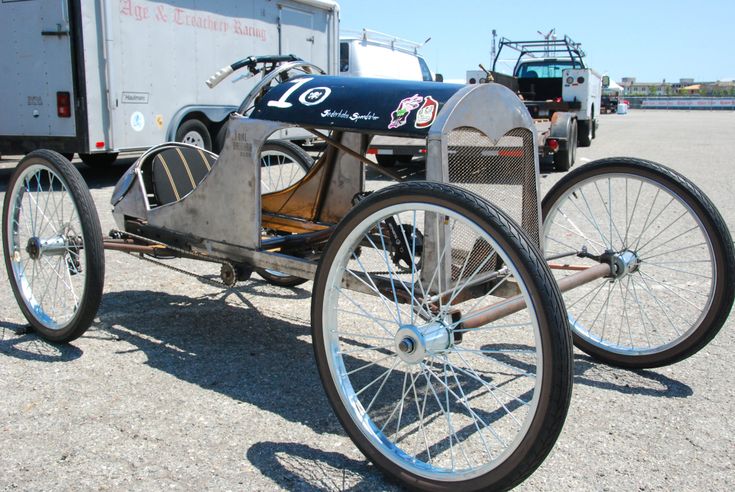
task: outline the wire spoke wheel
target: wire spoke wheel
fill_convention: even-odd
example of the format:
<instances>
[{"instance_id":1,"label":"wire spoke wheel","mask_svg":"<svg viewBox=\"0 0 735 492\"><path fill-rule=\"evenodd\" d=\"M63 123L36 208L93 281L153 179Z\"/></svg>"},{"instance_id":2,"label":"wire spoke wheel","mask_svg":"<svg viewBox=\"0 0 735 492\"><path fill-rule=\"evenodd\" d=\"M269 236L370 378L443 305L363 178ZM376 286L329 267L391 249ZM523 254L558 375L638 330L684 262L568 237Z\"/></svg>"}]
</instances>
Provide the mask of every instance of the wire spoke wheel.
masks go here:
<instances>
[{"instance_id":1,"label":"wire spoke wheel","mask_svg":"<svg viewBox=\"0 0 735 492\"><path fill-rule=\"evenodd\" d=\"M285 190L303 179L313 165L313 159L303 149L289 141L281 140L270 140L262 146L260 155L261 167L261 192L265 194ZM305 279L271 269L257 268L254 270L270 284L286 287L293 287L305 283Z\"/></svg>"},{"instance_id":2,"label":"wire spoke wheel","mask_svg":"<svg viewBox=\"0 0 735 492\"><path fill-rule=\"evenodd\" d=\"M312 328L318 368L328 396L342 424L361 451L386 472L419 488L462 490L510 487L529 475L549 452L563 423L571 391L571 341L566 327L561 297L541 257L510 219L482 199L449 185L410 183L384 189L363 200L339 225L323 257L316 276L312 309ZM476 322L490 306L519 291L528 308L494 321ZM394 263L389 243L400 243L409 249L408 269Z\"/></svg>"},{"instance_id":3,"label":"wire spoke wheel","mask_svg":"<svg viewBox=\"0 0 735 492\"><path fill-rule=\"evenodd\" d=\"M733 265L732 240L718 212L705 196L682 176L667 168L650 162L631 159L607 159L586 165L563 178L543 200L545 252L547 256L583 250L594 256L609 255L617 256L625 267L610 278L584 285L565 294L565 301L576 344L585 351L609 363L629 367L653 367L675 362L693 354L714 337L729 313L733 298ZM571 258L563 261L589 266L597 262L593 259ZM558 279L573 272L560 269L555 271Z\"/></svg>"},{"instance_id":4,"label":"wire spoke wheel","mask_svg":"<svg viewBox=\"0 0 735 492\"><path fill-rule=\"evenodd\" d=\"M13 291L24 315L40 334L51 341L66 342L78 337L86 330L95 314L101 298L104 269L103 248L99 222L89 193L81 177L74 167L59 154L49 151L35 151L21 160L9 183L4 202L3 217L3 243L6 267Z\"/></svg>"},{"instance_id":5,"label":"wire spoke wheel","mask_svg":"<svg viewBox=\"0 0 735 492\"><path fill-rule=\"evenodd\" d=\"M261 192L265 194L283 190L295 184L303 178L313 165L313 159L298 146L288 141L278 140L272 140L267 142L262 146L260 155L261 167Z\"/></svg>"}]
</instances>

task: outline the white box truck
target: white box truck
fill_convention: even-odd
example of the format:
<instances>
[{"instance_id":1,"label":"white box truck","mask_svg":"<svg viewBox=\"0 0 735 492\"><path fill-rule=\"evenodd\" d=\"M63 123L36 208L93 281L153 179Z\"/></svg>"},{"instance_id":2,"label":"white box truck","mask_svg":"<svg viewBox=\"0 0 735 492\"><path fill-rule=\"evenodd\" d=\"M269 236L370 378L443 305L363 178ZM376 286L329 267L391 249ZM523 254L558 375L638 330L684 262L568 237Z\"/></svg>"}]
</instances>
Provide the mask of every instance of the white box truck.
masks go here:
<instances>
[{"instance_id":1,"label":"white box truck","mask_svg":"<svg viewBox=\"0 0 735 492\"><path fill-rule=\"evenodd\" d=\"M220 85L210 91L203 82L221 67L251 55L294 54L332 73L337 73L339 10L337 2L321 0L0 0L0 154L21 154L43 146L67 154L77 153L90 165L113 162L118 152L140 150L168 140L188 141L212 150L218 134L229 113L237 107L256 79Z\"/></svg>"},{"instance_id":2,"label":"white box truck","mask_svg":"<svg viewBox=\"0 0 735 492\"><path fill-rule=\"evenodd\" d=\"M423 43L414 42L376 31L364 29L358 32L341 31L340 36L340 75L373 78L386 78L419 81L434 81L435 77L430 70L424 58L419 54L419 50L430 38ZM368 152L375 155L378 163L388 167L410 163L414 157L426 155L426 144L425 140L383 136L375 136L372 140ZM444 80L441 75L436 75L436 81Z\"/></svg>"}]
</instances>

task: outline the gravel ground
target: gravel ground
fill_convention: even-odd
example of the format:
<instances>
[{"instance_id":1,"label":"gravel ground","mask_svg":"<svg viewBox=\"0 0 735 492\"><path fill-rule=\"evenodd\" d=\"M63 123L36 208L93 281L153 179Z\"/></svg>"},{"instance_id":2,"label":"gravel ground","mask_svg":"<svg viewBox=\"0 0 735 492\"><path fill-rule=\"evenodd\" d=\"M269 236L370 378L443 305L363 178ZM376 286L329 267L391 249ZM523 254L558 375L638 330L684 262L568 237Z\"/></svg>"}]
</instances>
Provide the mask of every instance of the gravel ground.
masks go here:
<instances>
[{"instance_id":1,"label":"gravel ground","mask_svg":"<svg viewBox=\"0 0 735 492\"><path fill-rule=\"evenodd\" d=\"M84 336L68 346L52 346L27 331L2 269L0 278L0 363L1 421L0 490L126 489L137 490L188 489L247 490L395 490L347 439L330 408L315 370L309 332L310 283L294 289L275 288L256 279L226 292L195 280L133 259L120 253L108 252L105 294L95 324ZM565 427L550 457L518 490L733 490L735 486L735 392L731 370L735 363L735 326L731 318L714 341L694 357L670 367L632 372L604 366L576 351L574 395ZM731 230L735 230L735 173L731 167L735 153L735 112L632 111L627 115L604 115L593 147L578 151L579 162L612 155L638 156L665 163L693 179L719 208ZM113 184L133 159L124 157L112 168L100 171L80 167L92 190L105 232L113 226L108 204ZM0 162L0 192L4 190L15 162L6 158ZM219 273L207 265L193 266L202 273ZM559 175L541 180L547 190Z\"/></svg>"}]
</instances>

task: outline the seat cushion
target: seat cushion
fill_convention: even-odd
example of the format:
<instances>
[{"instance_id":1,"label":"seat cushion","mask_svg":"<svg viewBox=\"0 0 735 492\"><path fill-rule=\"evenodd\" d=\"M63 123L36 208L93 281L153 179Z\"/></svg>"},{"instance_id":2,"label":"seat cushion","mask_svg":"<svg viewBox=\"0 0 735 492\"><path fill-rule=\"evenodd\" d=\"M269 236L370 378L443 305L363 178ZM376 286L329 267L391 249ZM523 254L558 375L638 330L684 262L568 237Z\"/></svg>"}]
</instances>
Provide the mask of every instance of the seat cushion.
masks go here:
<instances>
[{"instance_id":1,"label":"seat cushion","mask_svg":"<svg viewBox=\"0 0 735 492\"><path fill-rule=\"evenodd\" d=\"M176 202L195 189L211 169L215 161L215 157L200 149L182 146L164 149L153 157L151 170L154 193L160 205Z\"/></svg>"}]
</instances>

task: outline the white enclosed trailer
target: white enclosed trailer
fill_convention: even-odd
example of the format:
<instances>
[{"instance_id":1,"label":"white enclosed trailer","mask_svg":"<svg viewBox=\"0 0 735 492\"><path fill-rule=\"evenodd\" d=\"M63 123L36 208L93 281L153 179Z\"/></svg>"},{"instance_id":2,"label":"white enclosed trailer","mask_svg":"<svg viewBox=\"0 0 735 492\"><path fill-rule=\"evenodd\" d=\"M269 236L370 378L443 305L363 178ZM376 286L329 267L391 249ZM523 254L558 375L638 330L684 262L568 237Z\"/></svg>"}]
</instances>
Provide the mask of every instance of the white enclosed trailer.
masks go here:
<instances>
[{"instance_id":1,"label":"white enclosed trailer","mask_svg":"<svg viewBox=\"0 0 735 492\"><path fill-rule=\"evenodd\" d=\"M230 112L237 107L256 79L220 85L210 91L203 82L221 67L251 55L294 54L332 73L337 73L339 12L337 3L330 0L102 0L1 0L0 13L0 153L18 154L45 147L69 154L77 152L90 164L111 162L118 152L140 150L168 140L183 140L216 150L217 135Z\"/></svg>"}]
</instances>

